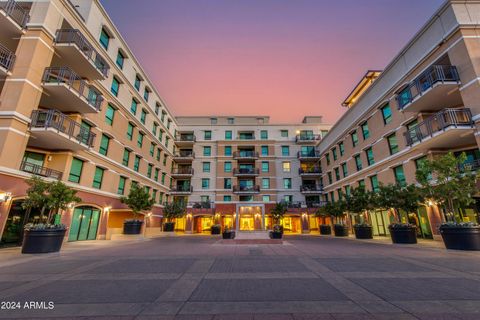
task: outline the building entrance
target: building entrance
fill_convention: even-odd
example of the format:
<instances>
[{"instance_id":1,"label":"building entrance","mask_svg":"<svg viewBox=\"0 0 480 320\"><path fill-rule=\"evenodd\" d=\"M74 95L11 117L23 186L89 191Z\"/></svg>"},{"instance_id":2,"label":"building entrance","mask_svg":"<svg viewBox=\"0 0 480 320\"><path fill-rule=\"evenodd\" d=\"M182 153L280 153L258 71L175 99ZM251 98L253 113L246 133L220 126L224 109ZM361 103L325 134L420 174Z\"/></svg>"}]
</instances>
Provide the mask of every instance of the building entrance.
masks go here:
<instances>
[{"instance_id":1,"label":"building entrance","mask_svg":"<svg viewBox=\"0 0 480 320\"><path fill-rule=\"evenodd\" d=\"M264 230L264 215L262 209L262 207L258 206L241 206L238 208L237 221L238 221L237 225L239 231L247 231Z\"/></svg>"}]
</instances>

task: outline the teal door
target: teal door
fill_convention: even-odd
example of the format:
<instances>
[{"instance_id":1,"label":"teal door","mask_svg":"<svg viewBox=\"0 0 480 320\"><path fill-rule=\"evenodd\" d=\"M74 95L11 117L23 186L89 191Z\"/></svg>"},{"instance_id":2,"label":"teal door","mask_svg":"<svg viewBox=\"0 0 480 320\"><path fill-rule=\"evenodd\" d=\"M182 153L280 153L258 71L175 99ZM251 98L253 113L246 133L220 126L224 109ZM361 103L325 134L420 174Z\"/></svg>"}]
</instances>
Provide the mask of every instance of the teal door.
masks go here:
<instances>
[{"instance_id":1,"label":"teal door","mask_svg":"<svg viewBox=\"0 0 480 320\"><path fill-rule=\"evenodd\" d=\"M94 240L96 239L97 232L100 214L100 210L96 208L92 207L79 207L75 208L70 228L69 237L69 241Z\"/></svg>"}]
</instances>

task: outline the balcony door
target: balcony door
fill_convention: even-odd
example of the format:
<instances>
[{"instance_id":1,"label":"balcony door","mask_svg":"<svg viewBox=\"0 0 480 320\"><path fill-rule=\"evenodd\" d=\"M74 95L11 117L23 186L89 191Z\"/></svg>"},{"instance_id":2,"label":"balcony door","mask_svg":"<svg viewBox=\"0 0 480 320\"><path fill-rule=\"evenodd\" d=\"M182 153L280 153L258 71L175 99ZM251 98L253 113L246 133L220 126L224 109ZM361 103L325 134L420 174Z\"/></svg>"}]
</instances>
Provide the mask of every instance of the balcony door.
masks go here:
<instances>
[{"instance_id":1,"label":"balcony door","mask_svg":"<svg viewBox=\"0 0 480 320\"><path fill-rule=\"evenodd\" d=\"M70 228L69 236L68 241L96 240L97 231L100 217L100 210L93 207L83 206L75 208Z\"/></svg>"}]
</instances>

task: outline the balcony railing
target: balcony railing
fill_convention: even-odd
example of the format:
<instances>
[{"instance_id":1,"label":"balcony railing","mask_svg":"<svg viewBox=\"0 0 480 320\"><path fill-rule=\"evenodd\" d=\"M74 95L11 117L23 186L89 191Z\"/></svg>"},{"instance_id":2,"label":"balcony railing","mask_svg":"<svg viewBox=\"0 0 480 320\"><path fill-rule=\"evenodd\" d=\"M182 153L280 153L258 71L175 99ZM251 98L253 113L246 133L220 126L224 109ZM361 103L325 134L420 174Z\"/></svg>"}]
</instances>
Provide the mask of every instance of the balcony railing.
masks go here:
<instances>
[{"instance_id":1,"label":"balcony railing","mask_svg":"<svg viewBox=\"0 0 480 320\"><path fill-rule=\"evenodd\" d=\"M179 135L175 136L175 141L178 142L195 142L196 140L196 136L193 134L177 134Z\"/></svg>"},{"instance_id":2,"label":"balcony railing","mask_svg":"<svg viewBox=\"0 0 480 320\"><path fill-rule=\"evenodd\" d=\"M172 156L175 158L195 158L195 153L192 151L179 151Z\"/></svg>"},{"instance_id":3,"label":"balcony railing","mask_svg":"<svg viewBox=\"0 0 480 320\"><path fill-rule=\"evenodd\" d=\"M211 209L215 208L214 202L212 201L201 201L197 202L189 202L187 203L187 207L191 207L194 209Z\"/></svg>"},{"instance_id":4,"label":"balcony railing","mask_svg":"<svg viewBox=\"0 0 480 320\"><path fill-rule=\"evenodd\" d=\"M315 142L320 140L321 139L321 135L319 134L298 134L300 135L296 135L296 142Z\"/></svg>"},{"instance_id":5,"label":"balcony railing","mask_svg":"<svg viewBox=\"0 0 480 320\"><path fill-rule=\"evenodd\" d=\"M284 202L288 209L298 209L303 207L312 208L318 208L325 205L327 203L324 201L308 201L302 202L298 201L300 202Z\"/></svg>"},{"instance_id":6,"label":"balcony railing","mask_svg":"<svg viewBox=\"0 0 480 320\"><path fill-rule=\"evenodd\" d=\"M307 175L312 174L310 175L317 174L321 174L322 172L321 168L319 167L313 167L311 168L299 168L299 173L300 175L304 174Z\"/></svg>"},{"instance_id":7,"label":"balcony railing","mask_svg":"<svg viewBox=\"0 0 480 320\"><path fill-rule=\"evenodd\" d=\"M193 187L191 186L185 186L179 185L181 186L172 186L170 189L171 193L191 193L193 191Z\"/></svg>"},{"instance_id":8,"label":"balcony railing","mask_svg":"<svg viewBox=\"0 0 480 320\"><path fill-rule=\"evenodd\" d=\"M233 192L236 193L256 193L260 192L260 187L259 185L247 186L236 185L234 186L233 187Z\"/></svg>"},{"instance_id":9,"label":"balcony railing","mask_svg":"<svg viewBox=\"0 0 480 320\"><path fill-rule=\"evenodd\" d=\"M425 71L414 80L396 96L396 99L398 104L398 108L401 109L405 108L405 106L409 104L419 96L420 96L426 91L433 87L436 83L453 82L459 82L460 79L457 70L455 66L447 65L433 65Z\"/></svg>"},{"instance_id":10,"label":"balcony railing","mask_svg":"<svg viewBox=\"0 0 480 320\"><path fill-rule=\"evenodd\" d=\"M96 67L106 78L110 68L108 64L105 60L93 47L90 43L81 32L77 29L58 29L56 32L55 42L59 44L75 44L83 53Z\"/></svg>"},{"instance_id":11,"label":"balcony railing","mask_svg":"<svg viewBox=\"0 0 480 320\"><path fill-rule=\"evenodd\" d=\"M462 108L460 109L445 109L435 114L404 133L406 140L406 144L410 146L423 140L428 137L432 137L435 133L443 131L450 127L473 127L474 123L472 119L472 115L470 109L466 108Z\"/></svg>"},{"instance_id":12,"label":"balcony railing","mask_svg":"<svg viewBox=\"0 0 480 320\"><path fill-rule=\"evenodd\" d=\"M9 1L0 1L0 10L4 11L6 16L9 17L17 23L22 29L25 28L27 23L29 22L30 18L29 12L20 6L16 1L12 0L7 0Z\"/></svg>"},{"instance_id":13,"label":"balcony railing","mask_svg":"<svg viewBox=\"0 0 480 320\"><path fill-rule=\"evenodd\" d=\"M320 152L318 151L298 151L297 156L299 158L320 158Z\"/></svg>"},{"instance_id":14,"label":"balcony railing","mask_svg":"<svg viewBox=\"0 0 480 320\"><path fill-rule=\"evenodd\" d=\"M9 71L11 70L15 61L15 54L8 49L2 45L0 43L0 67L2 67Z\"/></svg>"},{"instance_id":15,"label":"balcony railing","mask_svg":"<svg viewBox=\"0 0 480 320\"><path fill-rule=\"evenodd\" d=\"M30 127L33 128L53 129L60 133L67 135L69 139L75 139L78 143L83 144L90 148L93 147L93 143L96 135L92 132L64 114L55 110L34 110L32 113Z\"/></svg>"},{"instance_id":16,"label":"balcony railing","mask_svg":"<svg viewBox=\"0 0 480 320\"><path fill-rule=\"evenodd\" d=\"M300 192L319 192L323 191L323 187L319 185L301 185L300 188Z\"/></svg>"},{"instance_id":17,"label":"balcony railing","mask_svg":"<svg viewBox=\"0 0 480 320\"><path fill-rule=\"evenodd\" d=\"M259 169L257 168L234 168L233 173L235 175L258 175L259 173Z\"/></svg>"},{"instance_id":18,"label":"balcony railing","mask_svg":"<svg viewBox=\"0 0 480 320\"><path fill-rule=\"evenodd\" d=\"M21 164L20 170L36 175L53 179L60 180L62 179L63 173L59 171L41 166L36 164L31 163L27 161L23 161Z\"/></svg>"},{"instance_id":19,"label":"balcony railing","mask_svg":"<svg viewBox=\"0 0 480 320\"><path fill-rule=\"evenodd\" d=\"M253 134L240 134L237 136L237 140L255 140L255 134L251 133Z\"/></svg>"},{"instance_id":20,"label":"balcony railing","mask_svg":"<svg viewBox=\"0 0 480 320\"><path fill-rule=\"evenodd\" d=\"M91 105L95 110L99 111L104 99L100 92L92 86L91 86L77 74L74 71L67 67L47 67L44 72L42 82L45 84L62 84L67 86L71 90L75 91L79 97L82 97L86 99L89 105Z\"/></svg>"},{"instance_id":21,"label":"balcony railing","mask_svg":"<svg viewBox=\"0 0 480 320\"><path fill-rule=\"evenodd\" d=\"M174 168L172 171L172 175L193 175L194 173L194 169L192 168Z\"/></svg>"},{"instance_id":22,"label":"balcony railing","mask_svg":"<svg viewBox=\"0 0 480 320\"><path fill-rule=\"evenodd\" d=\"M259 155L258 152L252 151L242 150L244 151L235 151L233 154L234 159L245 158L250 158L255 159L253 158L258 158Z\"/></svg>"}]
</instances>

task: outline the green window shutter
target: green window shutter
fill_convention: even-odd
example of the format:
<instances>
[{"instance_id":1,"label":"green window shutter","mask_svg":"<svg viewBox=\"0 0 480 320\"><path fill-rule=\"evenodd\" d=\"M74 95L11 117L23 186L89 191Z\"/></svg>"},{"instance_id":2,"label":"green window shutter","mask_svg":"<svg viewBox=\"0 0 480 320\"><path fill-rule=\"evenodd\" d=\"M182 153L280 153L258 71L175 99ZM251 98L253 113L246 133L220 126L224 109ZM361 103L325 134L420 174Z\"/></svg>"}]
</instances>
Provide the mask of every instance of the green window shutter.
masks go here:
<instances>
[{"instance_id":1,"label":"green window shutter","mask_svg":"<svg viewBox=\"0 0 480 320\"><path fill-rule=\"evenodd\" d=\"M136 115L138 103L135 99L132 99L131 106L131 112L135 115Z\"/></svg>"},{"instance_id":2,"label":"green window shutter","mask_svg":"<svg viewBox=\"0 0 480 320\"><path fill-rule=\"evenodd\" d=\"M124 166L128 166L129 162L130 151L128 149L124 149L123 159L122 163Z\"/></svg>"},{"instance_id":3,"label":"green window shutter","mask_svg":"<svg viewBox=\"0 0 480 320\"><path fill-rule=\"evenodd\" d=\"M100 154L107 156L108 150L110 138L104 134L102 134L101 142L100 145L99 150Z\"/></svg>"},{"instance_id":4,"label":"green window shutter","mask_svg":"<svg viewBox=\"0 0 480 320\"><path fill-rule=\"evenodd\" d=\"M82 171L83 167L83 161L79 159L73 157L72 162L69 177L69 179L68 180L75 183L79 183L80 181Z\"/></svg>"},{"instance_id":5,"label":"green window shutter","mask_svg":"<svg viewBox=\"0 0 480 320\"><path fill-rule=\"evenodd\" d=\"M147 177L150 178L151 178L153 167L153 165L152 164L148 164L147 173Z\"/></svg>"},{"instance_id":6,"label":"green window shutter","mask_svg":"<svg viewBox=\"0 0 480 320\"><path fill-rule=\"evenodd\" d=\"M95 188L100 189L102 184L103 177L104 171L105 170L99 167L96 167L94 177L92 186Z\"/></svg>"},{"instance_id":7,"label":"green window shutter","mask_svg":"<svg viewBox=\"0 0 480 320\"><path fill-rule=\"evenodd\" d=\"M108 104L105 115L105 122L109 125L113 125L114 118L115 114L115 109L109 104Z\"/></svg>"},{"instance_id":8,"label":"green window shutter","mask_svg":"<svg viewBox=\"0 0 480 320\"><path fill-rule=\"evenodd\" d=\"M128 123L127 134L127 138L131 141L133 139L133 135L134 127L132 123Z\"/></svg>"},{"instance_id":9,"label":"green window shutter","mask_svg":"<svg viewBox=\"0 0 480 320\"><path fill-rule=\"evenodd\" d=\"M118 188L117 193L121 195L123 195L125 191L125 188L126 178L122 176L120 176Z\"/></svg>"}]
</instances>

